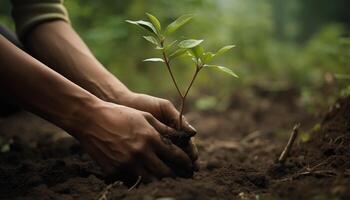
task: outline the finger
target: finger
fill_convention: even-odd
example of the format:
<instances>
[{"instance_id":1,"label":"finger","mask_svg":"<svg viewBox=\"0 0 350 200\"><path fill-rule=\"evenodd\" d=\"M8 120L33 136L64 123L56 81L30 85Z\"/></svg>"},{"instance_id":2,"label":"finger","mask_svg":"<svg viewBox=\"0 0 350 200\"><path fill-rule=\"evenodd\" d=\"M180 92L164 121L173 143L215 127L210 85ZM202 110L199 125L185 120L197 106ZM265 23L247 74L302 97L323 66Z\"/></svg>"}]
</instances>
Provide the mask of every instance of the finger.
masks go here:
<instances>
[{"instance_id":1,"label":"finger","mask_svg":"<svg viewBox=\"0 0 350 200\"><path fill-rule=\"evenodd\" d=\"M198 160L197 160L193 163L193 167L194 171L198 172L200 169L200 165Z\"/></svg>"},{"instance_id":2,"label":"finger","mask_svg":"<svg viewBox=\"0 0 350 200\"><path fill-rule=\"evenodd\" d=\"M169 138L175 134L176 134L176 130L170 127L165 125L159 121L154 117L150 114L149 113L145 114L146 119L155 130L163 136L165 137L169 137Z\"/></svg>"},{"instance_id":3,"label":"finger","mask_svg":"<svg viewBox=\"0 0 350 200\"><path fill-rule=\"evenodd\" d=\"M198 158L198 150L196 144L195 146L194 138L190 138L192 139L188 141L188 144L183 146L183 149L188 156L189 156L192 161L193 162L197 160Z\"/></svg>"},{"instance_id":4,"label":"finger","mask_svg":"<svg viewBox=\"0 0 350 200\"><path fill-rule=\"evenodd\" d=\"M145 167L152 175L158 177L158 178L169 177L174 177L175 174L174 173L169 167L154 154L148 154L147 158L148 162L148 163Z\"/></svg>"},{"instance_id":5,"label":"finger","mask_svg":"<svg viewBox=\"0 0 350 200\"><path fill-rule=\"evenodd\" d=\"M162 142L161 137L159 134L155 142L157 143L153 146L155 146L157 155L162 159L162 161L172 168L175 172L176 173L181 176L192 176L193 171L193 167L191 159L186 154L185 152L175 145L169 145Z\"/></svg>"},{"instance_id":6,"label":"finger","mask_svg":"<svg viewBox=\"0 0 350 200\"><path fill-rule=\"evenodd\" d=\"M164 113L165 117L168 118L168 121L172 122L172 127L177 127L179 123L179 113L177 109L172 105L174 104L168 104L168 106L165 106ZM190 125L184 116L182 116L182 125L181 129L190 134L191 137L195 135L196 135L197 131L194 127Z\"/></svg>"},{"instance_id":7,"label":"finger","mask_svg":"<svg viewBox=\"0 0 350 200\"><path fill-rule=\"evenodd\" d=\"M186 144L187 144L190 139L190 135L187 133L183 131L178 131L172 128L165 125L159 121L150 114L149 113L145 113L146 120L151 124L154 129L164 137L168 139L175 144L181 148Z\"/></svg>"},{"instance_id":8,"label":"finger","mask_svg":"<svg viewBox=\"0 0 350 200\"><path fill-rule=\"evenodd\" d=\"M197 134L197 130L191 125L190 125L187 120L183 115L182 121L183 121L182 125L182 129L186 132L190 134L191 137L195 136Z\"/></svg>"}]
</instances>

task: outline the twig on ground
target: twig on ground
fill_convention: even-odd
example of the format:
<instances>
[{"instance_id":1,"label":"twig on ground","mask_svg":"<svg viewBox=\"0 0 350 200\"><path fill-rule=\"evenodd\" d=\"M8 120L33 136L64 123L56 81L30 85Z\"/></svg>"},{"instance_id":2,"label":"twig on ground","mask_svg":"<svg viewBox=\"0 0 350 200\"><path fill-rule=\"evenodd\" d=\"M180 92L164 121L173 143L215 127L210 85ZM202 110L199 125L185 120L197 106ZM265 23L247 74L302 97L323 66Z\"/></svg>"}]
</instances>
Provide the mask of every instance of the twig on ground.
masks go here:
<instances>
[{"instance_id":1,"label":"twig on ground","mask_svg":"<svg viewBox=\"0 0 350 200\"><path fill-rule=\"evenodd\" d=\"M325 161L320 162L312 167L309 167L309 166L305 168L306 170L307 171L311 171L309 172L315 171L315 169L320 167L330 162L328 161L332 159L332 157L329 157L324 160Z\"/></svg>"},{"instance_id":2,"label":"twig on ground","mask_svg":"<svg viewBox=\"0 0 350 200\"><path fill-rule=\"evenodd\" d=\"M255 130L257 131L254 131L250 133L245 137L241 140L242 141L240 142L245 144L250 142L261 136L263 133L263 132L259 130Z\"/></svg>"},{"instance_id":3,"label":"twig on ground","mask_svg":"<svg viewBox=\"0 0 350 200\"><path fill-rule=\"evenodd\" d=\"M338 175L335 171L329 170L319 170L315 171L306 171L297 173L289 177L277 180L276 181L276 182L280 182L291 181L302 176L314 175L327 176L329 177Z\"/></svg>"},{"instance_id":4,"label":"twig on ground","mask_svg":"<svg viewBox=\"0 0 350 200\"><path fill-rule=\"evenodd\" d=\"M142 179L142 176L138 176L138 178L134 185L129 188L128 191L129 192L136 188L138 186Z\"/></svg>"},{"instance_id":5,"label":"twig on ground","mask_svg":"<svg viewBox=\"0 0 350 200\"><path fill-rule=\"evenodd\" d=\"M108 200L107 196L110 191L114 186L118 185L122 185L123 183L121 181L117 181L107 186L99 196L97 200Z\"/></svg>"},{"instance_id":6,"label":"twig on ground","mask_svg":"<svg viewBox=\"0 0 350 200\"><path fill-rule=\"evenodd\" d=\"M278 160L278 161L280 164L284 164L289 154L295 140L298 134L298 130L300 126L300 123L296 124L293 128L293 130L286 146L280 156Z\"/></svg>"},{"instance_id":7,"label":"twig on ground","mask_svg":"<svg viewBox=\"0 0 350 200\"><path fill-rule=\"evenodd\" d=\"M320 167L323 166L329 162L330 158L328 158L326 159L311 167L307 166L298 171L290 176L282 179L276 180L276 182L292 181L293 180L302 176L314 175L329 176L335 176L339 174L336 171L332 170L323 169L315 170ZM344 174L346 175L346 171Z\"/></svg>"}]
</instances>

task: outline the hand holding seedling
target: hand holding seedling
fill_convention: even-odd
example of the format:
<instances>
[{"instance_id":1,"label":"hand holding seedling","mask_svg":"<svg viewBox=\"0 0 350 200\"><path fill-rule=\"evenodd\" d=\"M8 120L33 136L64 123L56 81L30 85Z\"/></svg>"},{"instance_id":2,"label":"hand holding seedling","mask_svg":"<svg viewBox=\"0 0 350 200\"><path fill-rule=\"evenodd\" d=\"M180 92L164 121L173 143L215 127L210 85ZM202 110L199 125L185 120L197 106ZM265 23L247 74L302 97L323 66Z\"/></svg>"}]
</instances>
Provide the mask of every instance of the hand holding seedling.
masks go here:
<instances>
[{"instance_id":1,"label":"hand holding seedling","mask_svg":"<svg viewBox=\"0 0 350 200\"><path fill-rule=\"evenodd\" d=\"M94 112L89 119L88 127L83 127L77 131L82 137L78 137L82 145L93 159L98 162L110 179L118 177L125 181L131 181L141 175L143 181L147 182L155 180L158 178L178 176L187 177L192 176L193 170L193 165L191 160L185 152L175 145L169 145L163 142L162 135L171 135L175 133L175 130L161 123L149 113L137 110L129 107L108 103L104 103L98 112Z\"/></svg>"},{"instance_id":2,"label":"hand holding seedling","mask_svg":"<svg viewBox=\"0 0 350 200\"><path fill-rule=\"evenodd\" d=\"M161 22L154 16L147 13L150 22L141 20L137 21L133 21L127 20L127 22L138 26L150 33L152 35L143 36L143 38L154 45L155 45L155 49L160 50L161 58L150 58L143 61L150 62L163 62L167 68L173 83L181 100L180 111L178 117L178 123L176 126L177 130L187 132L183 128L184 118L183 116L187 97L192 86L200 71L205 68L214 68L222 71L234 77L238 77L233 71L225 67L216 65L208 64L214 59L234 47L234 45L224 46L215 53L205 51L201 44L203 40L188 39L180 42L175 41L169 42L167 41L167 37L192 19L192 15L183 15L167 26L165 30L162 30ZM172 64L173 60L184 55L190 57L193 62L195 67L195 71L191 80L187 88L183 92L179 87L176 79L173 73Z\"/></svg>"},{"instance_id":3,"label":"hand holding seedling","mask_svg":"<svg viewBox=\"0 0 350 200\"><path fill-rule=\"evenodd\" d=\"M129 96L128 101L124 105L140 110L147 112L151 114L158 120L168 126L176 129L179 122L179 112L172 103L168 100L159 98L143 94L135 93ZM198 155L197 149L193 141L189 142L181 148L185 151L194 163L197 159ZM196 130L190 125L183 116L182 130L184 130L188 135L193 136L196 134ZM172 136L168 135L168 138L176 137L179 133L174 133Z\"/></svg>"}]
</instances>

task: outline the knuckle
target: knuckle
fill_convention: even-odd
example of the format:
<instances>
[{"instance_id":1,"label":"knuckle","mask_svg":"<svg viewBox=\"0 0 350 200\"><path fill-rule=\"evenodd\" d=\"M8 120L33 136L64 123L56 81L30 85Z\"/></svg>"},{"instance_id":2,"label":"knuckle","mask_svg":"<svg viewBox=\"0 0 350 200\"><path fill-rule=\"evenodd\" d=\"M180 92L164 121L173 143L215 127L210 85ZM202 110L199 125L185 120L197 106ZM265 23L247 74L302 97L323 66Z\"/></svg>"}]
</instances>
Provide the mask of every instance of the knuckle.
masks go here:
<instances>
[{"instance_id":1,"label":"knuckle","mask_svg":"<svg viewBox=\"0 0 350 200\"><path fill-rule=\"evenodd\" d=\"M133 148L132 147L131 153L133 157L137 157L143 154L145 145L142 143L141 144Z\"/></svg>"},{"instance_id":2,"label":"knuckle","mask_svg":"<svg viewBox=\"0 0 350 200\"><path fill-rule=\"evenodd\" d=\"M137 146L141 146L144 150L146 148L148 149L153 145L156 143L157 137L159 137L159 133L150 126L145 126L137 132L137 136L138 142Z\"/></svg>"},{"instance_id":3,"label":"knuckle","mask_svg":"<svg viewBox=\"0 0 350 200\"><path fill-rule=\"evenodd\" d=\"M143 142L144 140L143 144L144 146L148 146L150 143L154 141L156 136L154 132L152 131L145 131L142 137L143 137Z\"/></svg>"},{"instance_id":4,"label":"knuckle","mask_svg":"<svg viewBox=\"0 0 350 200\"><path fill-rule=\"evenodd\" d=\"M144 117L149 120L152 119L153 119L153 115L147 112L143 112Z\"/></svg>"},{"instance_id":5,"label":"knuckle","mask_svg":"<svg viewBox=\"0 0 350 200\"><path fill-rule=\"evenodd\" d=\"M164 105L170 107L174 107L174 106L171 101L170 101L166 99L164 99L163 102Z\"/></svg>"},{"instance_id":6,"label":"knuckle","mask_svg":"<svg viewBox=\"0 0 350 200\"><path fill-rule=\"evenodd\" d=\"M146 119L147 113L148 112L141 111L140 112L141 116L145 117Z\"/></svg>"}]
</instances>

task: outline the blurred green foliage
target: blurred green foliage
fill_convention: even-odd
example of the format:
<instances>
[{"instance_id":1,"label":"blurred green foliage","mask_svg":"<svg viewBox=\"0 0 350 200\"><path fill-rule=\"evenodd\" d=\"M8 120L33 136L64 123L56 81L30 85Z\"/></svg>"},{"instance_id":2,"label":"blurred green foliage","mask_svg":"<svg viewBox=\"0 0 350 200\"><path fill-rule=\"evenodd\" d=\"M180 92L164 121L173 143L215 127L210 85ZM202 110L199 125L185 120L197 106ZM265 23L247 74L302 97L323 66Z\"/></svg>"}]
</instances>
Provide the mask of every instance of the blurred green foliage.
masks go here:
<instances>
[{"instance_id":1,"label":"blurred green foliage","mask_svg":"<svg viewBox=\"0 0 350 200\"><path fill-rule=\"evenodd\" d=\"M273 90L277 90L292 86L300 88L307 93L323 86L327 81L326 74L350 74L350 49L349 34L350 12L346 9L350 7L350 1L346 0L270 0L184 0L180 1L158 0L131 0L127 1L119 0L66 0L65 4L70 14L71 20L73 25L101 62L131 88L136 91L149 93L169 98L176 95L164 66L142 62L143 59L157 55L156 51L141 38L139 32L125 22L126 19L134 20L143 18L146 12L152 13L158 16L163 23L169 23L182 14L190 13L195 15L194 22L180 30L176 37L183 36L207 40L205 46L210 49L216 49L225 44L235 44L236 48L219 61L224 65L229 66L240 76L239 80L234 79L206 71L200 77L194 88L195 95L210 96L216 96L221 102L225 102L232 93L242 91L249 85L256 85ZM176 65L176 75L185 86L193 71L190 65L184 61L178 61ZM13 28L9 15L9 1L0 1L0 23ZM207 103L200 102L201 107ZM342 85L347 86L349 81Z\"/></svg>"}]
</instances>

